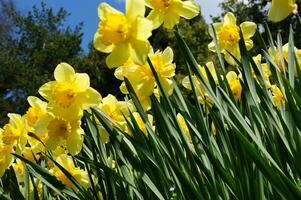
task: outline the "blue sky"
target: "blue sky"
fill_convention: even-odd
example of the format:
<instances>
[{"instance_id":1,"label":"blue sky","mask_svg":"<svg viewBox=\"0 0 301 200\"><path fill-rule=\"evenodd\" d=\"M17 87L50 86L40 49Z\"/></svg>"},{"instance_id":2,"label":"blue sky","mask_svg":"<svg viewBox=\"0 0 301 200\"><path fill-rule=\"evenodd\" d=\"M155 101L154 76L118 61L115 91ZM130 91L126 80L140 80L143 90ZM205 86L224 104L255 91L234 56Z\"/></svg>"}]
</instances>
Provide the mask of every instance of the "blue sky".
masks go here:
<instances>
[{"instance_id":1,"label":"blue sky","mask_svg":"<svg viewBox=\"0 0 301 200\"><path fill-rule=\"evenodd\" d=\"M98 5L102 2L107 2L117 9L122 10L124 9L124 0L15 0L17 8L23 13L25 13L30 10L33 5L40 5L41 2L44 2L55 10L57 10L63 6L67 11L71 13L67 20L66 24L73 27L82 21L84 24L83 31L84 33L82 47L86 51L89 43L92 39L94 34L97 29L98 24L99 20L97 14L97 9ZM220 11L217 6L221 0L196 0L201 6L203 15L208 23L210 21L210 14L216 14Z\"/></svg>"}]
</instances>

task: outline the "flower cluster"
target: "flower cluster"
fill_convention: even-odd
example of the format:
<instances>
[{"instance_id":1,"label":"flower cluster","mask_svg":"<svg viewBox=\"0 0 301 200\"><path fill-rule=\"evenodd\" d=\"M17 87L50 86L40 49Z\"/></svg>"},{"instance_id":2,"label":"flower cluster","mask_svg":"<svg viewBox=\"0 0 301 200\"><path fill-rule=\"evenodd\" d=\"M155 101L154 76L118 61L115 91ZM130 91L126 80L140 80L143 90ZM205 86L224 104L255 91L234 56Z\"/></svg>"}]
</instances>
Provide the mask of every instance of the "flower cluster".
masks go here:
<instances>
[{"instance_id":1,"label":"flower cluster","mask_svg":"<svg viewBox=\"0 0 301 200\"><path fill-rule=\"evenodd\" d=\"M86 188L90 187L88 173L74 163L72 156L79 154L83 147L85 133L81 126L81 120L85 111L89 112L91 108L100 109L108 118L110 123L130 136L134 135L127 122L131 117L135 119L140 130L148 137L148 131L144 122L130 99L121 101L111 94L102 99L99 92L90 87L90 80L88 75L84 73L77 73L68 63L61 63L55 68L54 75L55 80L41 86L39 93L44 100L33 96L28 97L28 102L30 106L24 115L8 113L9 122L0 129L0 178L11 165L18 173L19 183L24 182L24 165L19 160L14 158L12 154L19 154L32 161L47 159L47 151L51 151L54 159L62 166L80 183ZM151 109L151 96L153 95L159 99L161 92L157 84L154 71L167 94L172 95L174 88L175 64L173 50L169 47L163 50L154 50L148 40L153 30L162 25L168 29L172 29L179 21L180 17L191 19L199 14L199 7L194 1L170 0L126 0L126 12L122 13L105 3L99 4L98 15L101 20L94 38L94 46L97 50L109 54L106 59L106 63L109 68L115 68L115 77L123 81L120 87L121 92L125 95L129 92L124 80L128 80L131 85L148 117L150 124L154 125ZM223 22L215 23L209 30L210 35L217 40L210 43L208 47L212 52L220 51L232 70L222 76L218 73L213 60L198 68L207 83L213 80L217 87L224 80L228 85L236 102L240 102L243 95L243 79L241 71L238 66L241 58L240 42L243 40L248 51L253 47L252 39L257 29L256 24L252 22L244 22L238 25L234 14L230 12L224 16ZM269 91L275 107L279 109L285 103L284 90L276 85L276 81L271 79L271 69L270 62L276 67L276 73L287 72L288 55L290 46L287 44L281 47L271 47L267 53L272 60L268 63L260 54L253 58L254 63L264 79L264 84ZM213 106L213 101L196 75L185 77L182 81L183 86L189 90L195 89L199 103ZM281 21L296 9L295 2L291 0L287 1L273 0L269 15L271 21ZM66 176L55 164L48 162L47 166L50 172L69 187L74 188L74 186ZM97 121L98 132L103 143L109 143L110 136L101 123ZM177 118L189 142L192 142L188 127L183 116L178 113ZM296 75L301 62L301 50L293 47L298 62L294 65ZM251 65L254 80L259 81L258 75ZM149 15L145 16L146 7L151 9ZM212 132L215 133L215 126L212 122Z\"/></svg>"}]
</instances>

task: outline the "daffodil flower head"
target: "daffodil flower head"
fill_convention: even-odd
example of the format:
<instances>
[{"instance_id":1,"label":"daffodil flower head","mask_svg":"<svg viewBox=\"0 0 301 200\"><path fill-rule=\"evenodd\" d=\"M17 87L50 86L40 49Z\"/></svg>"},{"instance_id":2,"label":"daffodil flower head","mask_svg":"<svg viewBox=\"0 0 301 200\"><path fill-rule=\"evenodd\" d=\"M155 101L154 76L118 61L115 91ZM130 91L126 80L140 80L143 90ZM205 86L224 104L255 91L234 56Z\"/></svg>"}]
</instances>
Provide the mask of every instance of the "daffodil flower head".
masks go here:
<instances>
[{"instance_id":1,"label":"daffodil flower head","mask_svg":"<svg viewBox=\"0 0 301 200\"><path fill-rule=\"evenodd\" d=\"M108 96L104 97L101 104L100 103L100 108L112 121L113 122L120 126L120 128L124 129L125 131L126 125L126 121L124 117L129 117L130 114L129 111L133 112L134 110L135 112L135 108L133 105L130 101L118 101L116 97L110 94Z\"/></svg>"},{"instance_id":2,"label":"daffodil flower head","mask_svg":"<svg viewBox=\"0 0 301 200\"><path fill-rule=\"evenodd\" d=\"M9 168L13 161L13 157L11 153L13 153L13 147L12 145L8 145L4 144L0 139L0 177L2 177L7 169ZM0 128L0 133L2 132Z\"/></svg>"},{"instance_id":3,"label":"daffodil flower head","mask_svg":"<svg viewBox=\"0 0 301 200\"><path fill-rule=\"evenodd\" d=\"M56 68L54 72L55 81L52 81L45 84L39 89L39 93L47 100L49 101L48 107L50 111L58 115L65 115L63 116L74 115L79 117L82 115L83 111L95 106L99 105L101 99L101 95L97 91L90 87L90 80L88 75L84 73L75 73L74 69L70 65L66 63L60 63Z\"/></svg>"},{"instance_id":4,"label":"daffodil flower head","mask_svg":"<svg viewBox=\"0 0 301 200\"><path fill-rule=\"evenodd\" d=\"M195 1L189 0L185 1L179 0L146 0L146 5L152 9L147 18L151 20L153 23L154 29L158 28L162 23L164 27L168 29L172 29L175 25L179 23L180 17L182 17L186 19L191 19L195 17L199 14L199 6Z\"/></svg>"},{"instance_id":5,"label":"daffodil flower head","mask_svg":"<svg viewBox=\"0 0 301 200\"><path fill-rule=\"evenodd\" d=\"M150 45L147 39L151 36L152 28L152 22L145 18L144 19L145 12L145 8L144 1L138 0L126 0L126 12L125 14L113 8L109 5L105 3L101 3L99 6L98 11L99 18L101 19L98 29L94 37L94 47L99 51L106 53L110 53L106 59L106 63L109 68L118 67L122 65L130 58L137 64L142 64L146 62L147 56L150 50Z\"/></svg>"},{"instance_id":6,"label":"daffodil flower head","mask_svg":"<svg viewBox=\"0 0 301 200\"><path fill-rule=\"evenodd\" d=\"M283 20L289 16L289 15L297 10L297 5L295 0L272 0L272 5L268 13L269 20L270 20L273 22L279 22Z\"/></svg>"},{"instance_id":7,"label":"daffodil flower head","mask_svg":"<svg viewBox=\"0 0 301 200\"><path fill-rule=\"evenodd\" d=\"M278 108L279 109L281 104L284 105L285 101L284 95L283 94L281 90L276 85L272 85L270 89L271 89L272 94L273 98L274 106Z\"/></svg>"},{"instance_id":8,"label":"daffodil flower head","mask_svg":"<svg viewBox=\"0 0 301 200\"><path fill-rule=\"evenodd\" d=\"M145 135L146 136L148 136L148 132L146 126L139 113L134 111L133 116L139 128ZM153 124L153 116L150 114L147 115L148 119L148 120L150 124ZM130 128L127 127L126 132L127 133L131 136L133 135L133 134ZM155 129L154 125L153 128L154 129Z\"/></svg>"},{"instance_id":9,"label":"daffodil flower head","mask_svg":"<svg viewBox=\"0 0 301 200\"><path fill-rule=\"evenodd\" d=\"M204 87L203 87L198 79L194 74L192 77L194 81L196 88L196 92L198 100L200 104L205 104L205 103L210 106L214 105L213 104L213 101L205 91ZM218 80L217 75L214 64L213 62L207 62L206 65L215 83L218 84ZM192 90L192 85L191 87L189 76L185 76L182 81L182 84L186 89L191 90ZM204 66L199 66L199 68L202 74L209 83L209 81L208 76L206 72L206 70Z\"/></svg>"},{"instance_id":10,"label":"daffodil flower head","mask_svg":"<svg viewBox=\"0 0 301 200\"><path fill-rule=\"evenodd\" d=\"M40 119L36 125L35 130L38 137L45 137L45 142L46 148L53 151L62 146L66 147L67 150L70 154L75 155L79 153L82 148L83 144L83 138L84 132L81 126L81 119L75 116L71 115L67 117L63 117L58 115L54 115L53 113L47 113L47 115Z\"/></svg>"},{"instance_id":11,"label":"daffodil flower head","mask_svg":"<svg viewBox=\"0 0 301 200\"><path fill-rule=\"evenodd\" d=\"M233 65L237 65L235 61L231 55L228 53L231 53L235 58L240 59L241 55L240 56L239 41L241 40L240 31L241 30L245 43L247 50L251 49L253 46L253 42L250 38L255 34L257 27L255 23L251 22L244 22L238 26L236 20L236 18L233 13L229 12L224 16L224 21L219 23L214 23L213 26L216 33L217 38L220 50L225 56L226 61L230 64ZM216 46L213 40L208 46L209 50L213 51L214 53L216 50ZM213 31L210 27L209 32L210 34L213 38Z\"/></svg>"},{"instance_id":12,"label":"daffodil flower head","mask_svg":"<svg viewBox=\"0 0 301 200\"><path fill-rule=\"evenodd\" d=\"M38 120L47 113L47 102L41 101L38 97L30 96L27 98L27 100L30 106L30 108L29 108L24 116L25 119L29 128L29 131L33 131L32 129L35 125Z\"/></svg>"},{"instance_id":13,"label":"daffodil flower head","mask_svg":"<svg viewBox=\"0 0 301 200\"><path fill-rule=\"evenodd\" d=\"M90 187L90 183L89 178L87 171L84 170L79 167L76 167L73 161L72 157L69 156L65 154L62 154L56 158L56 162L59 164L71 174L80 185L87 189ZM71 182L69 178L56 166L49 171L62 182L72 189L76 189L75 185Z\"/></svg>"},{"instance_id":14,"label":"daffodil flower head","mask_svg":"<svg viewBox=\"0 0 301 200\"><path fill-rule=\"evenodd\" d=\"M178 121L186 136L189 142L192 143L192 139L190 134L189 129L183 116L179 113L178 112L177 117Z\"/></svg>"},{"instance_id":15,"label":"daffodil flower head","mask_svg":"<svg viewBox=\"0 0 301 200\"><path fill-rule=\"evenodd\" d=\"M11 114L8 114L9 119L10 119L8 124L4 125L2 133L1 132L0 137L2 141L5 145L9 145L14 146L19 150L23 149L25 147L27 138L27 128L26 123L24 119L21 115L17 114L9 113Z\"/></svg>"},{"instance_id":16,"label":"daffodil flower head","mask_svg":"<svg viewBox=\"0 0 301 200\"><path fill-rule=\"evenodd\" d=\"M227 80L234 97L236 101L239 101L241 99L242 87L240 82L239 77L234 71L231 71L227 73L226 78Z\"/></svg>"},{"instance_id":17,"label":"daffodil flower head","mask_svg":"<svg viewBox=\"0 0 301 200\"><path fill-rule=\"evenodd\" d=\"M173 59L174 55L172 49L168 46L163 52L158 50L154 53L150 53L149 56L151 62L159 78L159 79L165 90L169 95L172 94L173 90L173 83L171 79L171 78L175 76L175 70L176 66L173 62ZM134 83L133 87L138 89L141 96L148 96L146 97L152 96L150 95L154 93L155 88L157 87L155 78L150 67L148 63L144 63L146 64L139 66L135 72L135 76L130 80Z\"/></svg>"},{"instance_id":18,"label":"daffodil flower head","mask_svg":"<svg viewBox=\"0 0 301 200\"><path fill-rule=\"evenodd\" d=\"M268 49L269 54L272 58L274 62L277 66L280 71L286 71L287 69L285 62L289 63L289 45L287 42L286 44L281 47L282 48L274 47L272 49L272 47ZM301 61L301 50L294 47L294 52L296 56L296 60L300 67ZM295 70L294 68L295 75L297 75L297 71L296 64L295 65ZM281 58L281 52L282 50L282 54L283 58ZM272 50L274 49L275 51Z\"/></svg>"}]
</instances>

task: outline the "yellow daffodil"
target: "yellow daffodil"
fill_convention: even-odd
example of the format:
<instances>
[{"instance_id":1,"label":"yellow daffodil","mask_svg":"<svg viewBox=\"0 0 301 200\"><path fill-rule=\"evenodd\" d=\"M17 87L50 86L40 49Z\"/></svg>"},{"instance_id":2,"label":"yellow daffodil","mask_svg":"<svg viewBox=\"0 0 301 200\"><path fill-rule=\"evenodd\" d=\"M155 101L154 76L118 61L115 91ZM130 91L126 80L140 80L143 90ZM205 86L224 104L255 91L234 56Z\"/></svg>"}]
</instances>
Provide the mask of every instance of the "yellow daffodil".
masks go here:
<instances>
[{"instance_id":1,"label":"yellow daffodil","mask_svg":"<svg viewBox=\"0 0 301 200\"><path fill-rule=\"evenodd\" d=\"M199 103L203 104L208 103L206 104L211 105L213 104L212 100L209 96L205 91L204 87L203 87L198 79L194 74L192 77L194 81L196 88L196 92ZM215 83L218 84L218 80L217 76L213 62L207 62L206 65ZM187 76L182 80L182 84L186 89L191 90L192 90L191 84L190 83L189 76ZM209 81L208 76L206 72L205 67L201 66L199 66L200 70L202 74L209 83Z\"/></svg>"},{"instance_id":2,"label":"yellow daffodil","mask_svg":"<svg viewBox=\"0 0 301 200\"><path fill-rule=\"evenodd\" d=\"M121 66L115 70L115 76L120 80L124 80L124 77L128 79L133 87L140 102L145 110L148 110L150 107L150 97L152 93L156 94L157 89L157 85L151 69L147 62L142 65L137 65L130 60L129 60L122 66ZM173 91L173 83L171 79L175 74L175 70L176 66L173 62L173 52L171 48L167 47L163 52L159 51L155 52L150 52L149 57L158 76L166 92L170 95ZM128 92L124 82L120 85L120 90L125 94L129 93Z\"/></svg>"},{"instance_id":3,"label":"yellow daffodil","mask_svg":"<svg viewBox=\"0 0 301 200\"><path fill-rule=\"evenodd\" d=\"M55 115L51 113L47 113L47 115L40 119L35 127L35 130L38 137L45 137L45 144L47 149L54 150L61 146L66 146L67 150L70 154L75 155L79 153L82 148L84 131L81 127L81 120L73 115L65 116L61 116Z\"/></svg>"},{"instance_id":4,"label":"yellow daffodil","mask_svg":"<svg viewBox=\"0 0 301 200\"><path fill-rule=\"evenodd\" d=\"M126 0L126 15L113 8L109 5L105 3L101 3L99 6L98 11L99 18L101 19L98 29L94 37L94 47L98 50L105 53L111 53L106 59L106 63L109 68L118 67L122 65L130 58L137 64L145 64L147 56L150 50L150 45L147 39L151 36L152 26L152 22L144 17L145 13L145 8L144 1L138 0Z\"/></svg>"},{"instance_id":5,"label":"yellow daffodil","mask_svg":"<svg viewBox=\"0 0 301 200\"><path fill-rule=\"evenodd\" d=\"M50 111L60 115L64 112L64 115L76 115L79 117L81 116L83 111L91 107L96 106L100 103L101 99L101 95L97 91L90 87L90 80L88 75L84 73L75 73L74 69L70 65L66 63L60 63L56 68L54 72L55 81L52 81L45 84L39 89L39 93L46 99L49 101L48 107Z\"/></svg>"},{"instance_id":6,"label":"yellow daffodil","mask_svg":"<svg viewBox=\"0 0 301 200\"><path fill-rule=\"evenodd\" d=\"M13 147L12 145L8 145L4 144L0 139L0 177L2 177L7 169L9 168L12 163L13 159L13 155L10 153L13 153ZM0 128L0 133L2 132Z\"/></svg>"},{"instance_id":7,"label":"yellow daffodil","mask_svg":"<svg viewBox=\"0 0 301 200\"><path fill-rule=\"evenodd\" d=\"M156 52L149 55L151 62L158 76L160 81L164 88L167 93L170 94L173 92L173 82L169 79L175 76L175 70L176 66L173 62L173 53L172 48L168 47L162 52L158 50L157 52ZM137 88L142 96L150 96L154 91L156 87L156 83L155 78L151 70L150 66L146 63L143 65L139 66L135 72L134 76L130 80L133 85L134 88Z\"/></svg>"},{"instance_id":8,"label":"yellow daffodil","mask_svg":"<svg viewBox=\"0 0 301 200\"><path fill-rule=\"evenodd\" d=\"M45 102L41 100L37 97L31 96L30 95L27 99L31 107L29 108L24 116L25 119L29 128L29 131L33 131L32 129L35 125L38 120L46 114L47 114L47 102Z\"/></svg>"},{"instance_id":9,"label":"yellow daffodil","mask_svg":"<svg viewBox=\"0 0 301 200\"><path fill-rule=\"evenodd\" d=\"M271 87L272 97L273 95L273 100L275 107L280 108L281 103L283 106L285 102L285 100L284 96L282 92L276 85L272 85Z\"/></svg>"},{"instance_id":10,"label":"yellow daffodil","mask_svg":"<svg viewBox=\"0 0 301 200\"><path fill-rule=\"evenodd\" d=\"M241 56L239 46L239 41L241 40L240 31L241 30L245 43L247 50L251 49L253 46L253 42L250 38L255 34L257 27L255 23L251 22L242 22L239 27L236 23L236 18L233 13L229 12L224 16L224 21L221 23L214 23L213 26L215 30L220 50L225 56L226 61L230 64L232 65L236 65L236 63L232 56L227 52L230 52L235 58L240 59ZM216 51L216 47L214 41L212 41L208 46L209 50L213 51L214 52ZM213 31L210 27L209 32L210 34L213 38Z\"/></svg>"},{"instance_id":11,"label":"yellow daffodil","mask_svg":"<svg viewBox=\"0 0 301 200\"><path fill-rule=\"evenodd\" d=\"M21 160L17 159L16 160L12 165L13 168L18 179L19 184L20 182L24 182L24 176L25 162L24 164Z\"/></svg>"},{"instance_id":12,"label":"yellow daffodil","mask_svg":"<svg viewBox=\"0 0 301 200\"><path fill-rule=\"evenodd\" d=\"M179 24L180 17L182 17L186 19L191 19L198 15L199 13L199 5L195 2L191 0L184 1L180 0L144 0L146 1L146 5L152 9L147 18L151 20L153 23L154 29L158 28L162 23L165 28L172 29L178 22Z\"/></svg>"},{"instance_id":13,"label":"yellow daffodil","mask_svg":"<svg viewBox=\"0 0 301 200\"><path fill-rule=\"evenodd\" d=\"M104 97L102 103L100 104L100 108L112 121L113 122L118 124L121 128L125 130L126 122L124 118L125 117L129 117L130 114L129 111L133 112L135 109L135 108L131 102L122 101L118 101L115 96L114 96L110 94L108 96Z\"/></svg>"},{"instance_id":14,"label":"yellow daffodil","mask_svg":"<svg viewBox=\"0 0 301 200\"><path fill-rule=\"evenodd\" d=\"M5 145L9 145L14 146L19 150L23 149L25 147L27 138L27 128L26 123L24 119L21 115L17 114L14 114L10 113L11 114L8 114L9 119L10 119L8 124L4 125L2 133L0 133L0 138Z\"/></svg>"},{"instance_id":15,"label":"yellow daffodil","mask_svg":"<svg viewBox=\"0 0 301 200\"><path fill-rule=\"evenodd\" d=\"M236 101L239 101L240 100L242 91L242 87L240 82L239 77L234 71L231 71L227 73L226 78L227 80L234 97Z\"/></svg>"},{"instance_id":16,"label":"yellow daffodil","mask_svg":"<svg viewBox=\"0 0 301 200\"><path fill-rule=\"evenodd\" d=\"M289 16L292 13L297 11L297 5L295 2L295 0L272 0L272 5L268 13L268 15L269 19L273 22L279 22L283 20Z\"/></svg>"},{"instance_id":17,"label":"yellow daffodil","mask_svg":"<svg viewBox=\"0 0 301 200\"><path fill-rule=\"evenodd\" d=\"M284 45L283 44L282 49L281 47L282 51L283 61L280 54L281 50L280 49L276 47L270 48L268 50L269 54L272 58L275 64L276 64L280 71L286 71L287 69L286 65L284 62L284 61L288 63L289 61L289 45L288 43ZM294 52L296 56L296 59L300 67L301 63L301 50L294 47ZM296 64L294 70L296 75L297 73Z\"/></svg>"},{"instance_id":18,"label":"yellow daffodil","mask_svg":"<svg viewBox=\"0 0 301 200\"><path fill-rule=\"evenodd\" d=\"M56 162L59 164L71 174L80 185L87 189L88 188L90 187L90 183L89 178L87 171L84 170L79 167L76 167L73 161L72 157L65 155L67 154L62 154L56 158ZM67 176L56 166L49 171L62 182L71 188L76 189L75 185L71 182Z\"/></svg>"},{"instance_id":19,"label":"yellow daffodil","mask_svg":"<svg viewBox=\"0 0 301 200\"><path fill-rule=\"evenodd\" d=\"M190 134L189 129L183 116L179 113L178 115L177 113L177 118L179 123L183 130L189 142L192 143L192 139Z\"/></svg>"},{"instance_id":20,"label":"yellow daffodil","mask_svg":"<svg viewBox=\"0 0 301 200\"><path fill-rule=\"evenodd\" d=\"M258 69L262 71L262 74L267 88L270 88L271 86L270 80L271 72L268 65L265 63L261 63L262 58L261 54L256 55L258 56L253 57L253 61L254 61ZM252 74L255 80L256 79L257 81L257 78L254 70L252 67Z\"/></svg>"},{"instance_id":21,"label":"yellow daffodil","mask_svg":"<svg viewBox=\"0 0 301 200\"><path fill-rule=\"evenodd\" d=\"M141 117L139 113L138 112L134 112L133 115L134 118L140 130L147 136L148 136L148 134L146 126ZM150 124L153 124L153 116L149 114L146 116L148 116L148 120ZM133 135L130 129L128 128L126 131L128 134L132 136ZM153 128L154 130L154 127Z\"/></svg>"}]
</instances>

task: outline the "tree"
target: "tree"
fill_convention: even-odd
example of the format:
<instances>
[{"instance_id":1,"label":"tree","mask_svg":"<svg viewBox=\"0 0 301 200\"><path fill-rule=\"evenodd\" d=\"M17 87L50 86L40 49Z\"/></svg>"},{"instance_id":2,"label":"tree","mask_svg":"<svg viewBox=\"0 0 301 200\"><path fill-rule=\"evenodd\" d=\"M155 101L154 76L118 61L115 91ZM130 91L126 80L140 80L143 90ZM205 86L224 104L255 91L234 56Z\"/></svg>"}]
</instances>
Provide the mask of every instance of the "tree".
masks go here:
<instances>
[{"instance_id":1,"label":"tree","mask_svg":"<svg viewBox=\"0 0 301 200\"><path fill-rule=\"evenodd\" d=\"M10 14L11 11L14 10L15 10L15 6L13 2L11 1L4 0L0 0L0 42L3 42L8 35L10 34L13 24L12 25L12 20Z\"/></svg>"},{"instance_id":2,"label":"tree","mask_svg":"<svg viewBox=\"0 0 301 200\"><path fill-rule=\"evenodd\" d=\"M40 8L34 6L31 11L24 16L14 9L12 9L6 14L10 17L12 24L12 31L1 44L0 49L0 107L1 113L0 120L2 123L7 112L24 112L27 105L26 98L29 95L37 95L38 88L44 83L53 78L53 71L56 65L61 62L71 62L82 53L81 44L82 36L81 23L73 29L70 27L64 27L64 22L69 14L67 11L61 8L56 14L51 8L47 8L43 2Z\"/></svg>"}]
</instances>

